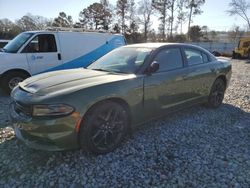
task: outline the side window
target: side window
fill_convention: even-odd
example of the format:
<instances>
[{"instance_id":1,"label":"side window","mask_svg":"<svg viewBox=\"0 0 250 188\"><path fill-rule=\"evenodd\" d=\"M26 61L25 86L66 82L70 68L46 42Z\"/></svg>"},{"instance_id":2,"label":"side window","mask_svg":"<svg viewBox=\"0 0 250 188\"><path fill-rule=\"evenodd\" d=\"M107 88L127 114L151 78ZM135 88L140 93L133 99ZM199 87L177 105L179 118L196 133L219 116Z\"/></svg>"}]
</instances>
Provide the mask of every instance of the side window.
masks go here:
<instances>
[{"instance_id":1,"label":"side window","mask_svg":"<svg viewBox=\"0 0 250 188\"><path fill-rule=\"evenodd\" d=\"M204 63L208 63L209 61L208 55L204 53L202 53L202 58Z\"/></svg>"},{"instance_id":2,"label":"side window","mask_svg":"<svg viewBox=\"0 0 250 188\"><path fill-rule=\"evenodd\" d=\"M246 48L250 45L250 40L249 42L245 42L243 43L243 47Z\"/></svg>"},{"instance_id":3,"label":"side window","mask_svg":"<svg viewBox=\"0 0 250 188\"><path fill-rule=\"evenodd\" d=\"M189 66L200 64L205 62L203 60L202 54L199 50L191 49L184 49L184 50L187 60Z\"/></svg>"},{"instance_id":4,"label":"side window","mask_svg":"<svg viewBox=\"0 0 250 188\"><path fill-rule=\"evenodd\" d=\"M178 48L167 48L169 49L164 49L159 52L154 59L155 62L156 60L159 64L160 65L159 72L173 70L178 68L182 68L183 67L183 63L180 49Z\"/></svg>"},{"instance_id":5,"label":"side window","mask_svg":"<svg viewBox=\"0 0 250 188\"><path fill-rule=\"evenodd\" d=\"M32 39L26 47L25 46L24 52L29 53L33 53L50 52L57 52L57 48L55 39L54 35L50 34L40 34L42 35L38 35Z\"/></svg>"}]
</instances>

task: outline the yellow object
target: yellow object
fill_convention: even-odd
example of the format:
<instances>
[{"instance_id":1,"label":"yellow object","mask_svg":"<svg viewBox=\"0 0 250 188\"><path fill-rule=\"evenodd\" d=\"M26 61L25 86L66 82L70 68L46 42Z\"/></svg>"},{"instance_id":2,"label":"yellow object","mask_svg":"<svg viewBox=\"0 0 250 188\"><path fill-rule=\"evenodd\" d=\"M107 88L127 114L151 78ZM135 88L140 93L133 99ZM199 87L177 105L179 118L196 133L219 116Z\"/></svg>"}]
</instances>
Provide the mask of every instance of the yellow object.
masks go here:
<instances>
[{"instance_id":1,"label":"yellow object","mask_svg":"<svg viewBox=\"0 0 250 188\"><path fill-rule=\"evenodd\" d=\"M250 37L246 37L248 38L243 38L239 40L238 47L237 46L233 52L233 56L231 57L236 58L246 58L250 59Z\"/></svg>"}]
</instances>

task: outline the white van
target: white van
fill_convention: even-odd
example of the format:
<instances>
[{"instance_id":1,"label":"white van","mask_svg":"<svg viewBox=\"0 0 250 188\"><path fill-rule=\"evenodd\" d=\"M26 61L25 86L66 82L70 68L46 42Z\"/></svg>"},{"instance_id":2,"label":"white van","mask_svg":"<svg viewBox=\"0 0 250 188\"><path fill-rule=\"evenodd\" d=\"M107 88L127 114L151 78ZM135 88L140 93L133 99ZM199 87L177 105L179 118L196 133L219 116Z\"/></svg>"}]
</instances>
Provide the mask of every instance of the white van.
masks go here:
<instances>
[{"instance_id":1,"label":"white van","mask_svg":"<svg viewBox=\"0 0 250 188\"><path fill-rule=\"evenodd\" d=\"M0 38L0 48L2 48L7 44L9 44L7 43L11 40L1 40Z\"/></svg>"},{"instance_id":2,"label":"white van","mask_svg":"<svg viewBox=\"0 0 250 188\"><path fill-rule=\"evenodd\" d=\"M0 76L2 87L6 92L10 92L17 84L19 82L30 76L45 72L57 70L84 67L88 66L88 65L113 49L126 44L125 38L121 35L108 33L88 32L56 31L30 31L28 32L23 32L17 36L1 49L0 56Z\"/></svg>"}]
</instances>

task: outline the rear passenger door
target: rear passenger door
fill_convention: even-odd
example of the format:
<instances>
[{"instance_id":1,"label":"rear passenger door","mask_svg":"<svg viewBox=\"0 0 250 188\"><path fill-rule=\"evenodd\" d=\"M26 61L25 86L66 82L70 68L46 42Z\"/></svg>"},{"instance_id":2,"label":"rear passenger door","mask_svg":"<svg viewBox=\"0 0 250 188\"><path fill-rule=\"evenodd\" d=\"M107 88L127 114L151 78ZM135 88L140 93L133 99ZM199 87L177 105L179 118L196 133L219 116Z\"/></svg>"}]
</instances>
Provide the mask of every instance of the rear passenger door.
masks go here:
<instances>
[{"instance_id":1,"label":"rear passenger door","mask_svg":"<svg viewBox=\"0 0 250 188\"><path fill-rule=\"evenodd\" d=\"M185 100L189 98L189 96L187 92L189 88L187 88L184 79L187 73L187 67L184 67L183 59L181 53L180 47L169 47L164 49L163 49L157 53L153 60L159 63L159 70L151 75L145 76L144 85L144 104L147 116L150 117L165 111L171 107L174 107L175 105L182 104Z\"/></svg>"},{"instance_id":2,"label":"rear passenger door","mask_svg":"<svg viewBox=\"0 0 250 188\"><path fill-rule=\"evenodd\" d=\"M56 37L54 34L38 34L30 41L24 49L22 53L26 53L27 60L31 71L32 75L47 71L52 68L62 64L61 59L61 55L59 51L59 47L57 46Z\"/></svg>"},{"instance_id":3,"label":"rear passenger door","mask_svg":"<svg viewBox=\"0 0 250 188\"><path fill-rule=\"evenodd\" d=\"M207 95L210 90L211 84L214 80L214 76L215 72L214 71L212 62L210 62L209 56L204 52L203 51L196 48L189 47L185 47L184 49L183 47L184 54L188 68L188 74L186 78L186 83L189 88L189 92L191 97L198 100L201 99Z\"/></svg>"}]
</instances>

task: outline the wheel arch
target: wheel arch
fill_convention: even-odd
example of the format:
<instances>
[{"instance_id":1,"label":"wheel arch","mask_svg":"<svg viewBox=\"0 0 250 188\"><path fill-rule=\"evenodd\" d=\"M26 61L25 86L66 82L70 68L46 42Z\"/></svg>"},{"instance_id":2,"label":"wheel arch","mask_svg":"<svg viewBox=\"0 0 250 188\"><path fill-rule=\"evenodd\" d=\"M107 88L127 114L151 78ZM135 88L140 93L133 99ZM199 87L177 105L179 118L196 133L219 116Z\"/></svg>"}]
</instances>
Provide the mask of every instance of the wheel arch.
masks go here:
<instances>
[{"instance_id":1,"label":"wheel arch","mask_svg":"<svg viewBox=\"0 0 250 188\"><path fill-rule=\"evenodd\" d=\"M219 75L216 79L216 80L219 79L223 80L224 83L227 88L227 83L228 85L227 80L225 75Z\"/></svg>"},{"instance_id":2,"label":"wheel arch","mask_svg":"<svg viewBox=\"0 0 250 188\"><path fill-rule=\"evenodd\" d=\"M31 74L27 71L23 69L11 69L6 71L1 75L1 79L2 78L8 74L12 72L21 72L29 76L31 76Z\"/></svg>"},{"instance_id":3,"label":"wheel arch","mask_svg":"<svg viewBox=\"0 0 250 188\"><path fill-rule=\"evenodd\" d=\"M132 130L132 126L131 124L132 120L132 116L131 109L129 105L126 100L123 99L118 97L113 97L109 98L103 99L94 103L87 109L82 118L81 123L81 127L84 122L84 117L89 113L91 113L95 106L99 105L106 102L110 102L109 101L117 103L124 107L126 111L128 114L129 121L129 125L128 130L130 134Z\"/></svg>"}]
</instances>

